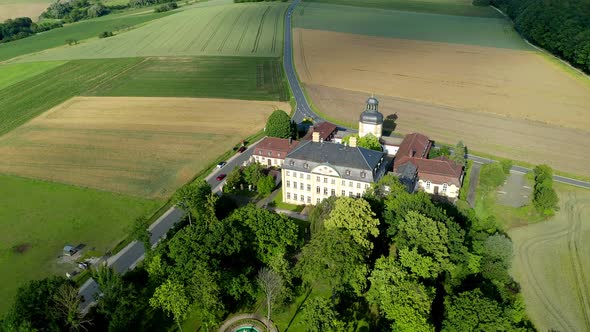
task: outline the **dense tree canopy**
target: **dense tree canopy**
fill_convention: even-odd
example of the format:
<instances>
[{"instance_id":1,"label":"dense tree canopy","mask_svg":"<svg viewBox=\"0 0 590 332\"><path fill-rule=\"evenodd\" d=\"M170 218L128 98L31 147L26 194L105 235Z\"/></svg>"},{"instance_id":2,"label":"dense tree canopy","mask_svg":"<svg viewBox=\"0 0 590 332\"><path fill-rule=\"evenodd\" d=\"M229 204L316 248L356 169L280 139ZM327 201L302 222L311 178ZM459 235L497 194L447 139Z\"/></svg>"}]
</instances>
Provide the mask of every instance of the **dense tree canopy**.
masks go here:
<instances>
[{"instance_id":1,"label":"dense tree canopy","mask_svg":"<svg viewBox=\"0 0 590 332\"><path fill-rule=\"evenodd\" d=\"M551 216L558 207L558 197L553 187L553 171L548 165L539 165L534 168L533 172L535 181L533 193L533 204L540 213L546 216Z\"/></svg>"},{"instance_id":2,"label":"dense tree canopy","mask_svg":"<svg viewBox=\"0 0 590 332\"><path fill-rule=\"evenodd\" d=\"M356 199L344 196L336 199L334 206L328 217L324 222L326 229L331 229L338 228L346 230L351 236L354 241L360 246L366 249L367 251L373 248L373 244L369 237L370 236L376 237L379 233L378 227L379 221L375 216L368 202L363 199Z\"/></svg>"},{"instance_id":3,"label":"dense tree canopy","mask_svg":"<svg viewBox=\"0 0 590 332\"><path fill-rule=\"evenodd\" d=\"M291 120L288 114L281 110L275 110L270 116L267 121L266 125L265 130L266 135L272 137L284 138L288 138L292 137L292 125Z\"/></svg>"},{"instance_id":4,"label":"dense tree canopy","mask_svg":"<svg viewBox=\"0 0 590 332\"><path fill-rule=\"evenodd\" d=\"M382 147L380 142L378 138L372 134L368 134L363 137L359 137L359 135L357 134L350 134L352 135L348 135L343 138L343 143L349 144L350 142L350 138L354 136L357 140L357 146L360 147L377 151L382 151Z\"/></svg>"}]
</instances>

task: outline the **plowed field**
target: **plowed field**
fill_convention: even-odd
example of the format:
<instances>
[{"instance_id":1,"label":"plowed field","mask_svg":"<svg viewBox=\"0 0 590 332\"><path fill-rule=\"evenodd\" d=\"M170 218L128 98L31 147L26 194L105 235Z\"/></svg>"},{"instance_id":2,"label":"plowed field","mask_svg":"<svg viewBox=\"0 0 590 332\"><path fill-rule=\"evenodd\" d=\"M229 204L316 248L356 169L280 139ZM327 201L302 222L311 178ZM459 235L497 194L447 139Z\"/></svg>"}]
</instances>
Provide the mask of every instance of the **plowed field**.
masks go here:
<instances>
[{"instance_id":1,"label":"plowed field","mask_svg":"<svg viewBox=\"0 0 590 332\"><path fill-rule=\"evenodd\" d=\"M0 172L88 187L151 198L166 198L199 171L214 161L217 156L230 149L242 139L262 129L269 114L278 108L290 111L288 104L276 102L182 98L75 97L43 114L0 138Z\"/></svg>"}]
</instances>

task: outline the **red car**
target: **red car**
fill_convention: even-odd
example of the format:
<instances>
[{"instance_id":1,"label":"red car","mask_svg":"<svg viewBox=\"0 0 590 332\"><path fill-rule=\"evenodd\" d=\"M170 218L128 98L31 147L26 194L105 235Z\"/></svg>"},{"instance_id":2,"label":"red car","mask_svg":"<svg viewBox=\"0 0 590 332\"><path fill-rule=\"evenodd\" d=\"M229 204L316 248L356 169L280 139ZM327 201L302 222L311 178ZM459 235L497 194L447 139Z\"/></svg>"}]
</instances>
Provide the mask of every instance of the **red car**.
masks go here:
<instances>
[{"instance_id":1,"label":"red car","mask_svg":"<svg viewBox=\"0 0 590 332\"><path fill-rule=\"evenodd\" d=\"M226 174L220 174L217 178L216 177L217 181L222 181L226 176Z\"/></svg>"},{"instance_id":2,"label":"red car","mask_svg":"<svg viewBox=\"0 0 590 332\"><path fill-rule=\"evenodd\" d=\"M247 148L246 146L243 146L239 148L238 151L239 153L243 153Z\"/></svg>"}]
</instances>

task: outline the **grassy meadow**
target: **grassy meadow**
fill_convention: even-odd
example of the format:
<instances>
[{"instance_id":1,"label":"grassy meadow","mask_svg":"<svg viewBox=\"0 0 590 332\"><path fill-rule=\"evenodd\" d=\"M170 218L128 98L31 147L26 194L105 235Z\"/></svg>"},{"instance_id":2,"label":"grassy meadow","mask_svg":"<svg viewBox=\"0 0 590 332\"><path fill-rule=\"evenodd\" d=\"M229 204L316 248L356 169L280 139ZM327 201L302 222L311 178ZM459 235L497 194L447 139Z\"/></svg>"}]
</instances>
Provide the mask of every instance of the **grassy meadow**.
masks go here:
<instances>
[{"instance_id":1,"label":"grassy meadow","mask_svg":"<svg viewBox=\"0 0 590 332\"><path fill-rule=\"evenodd\" d=\"M62 50L68 50L76 46L68 46L66 41L71 39L81 41L91 38L98 39L98 33L106 31L117 31L126 30L143 23L170 15L170 12L160 13L147 12L143 14L127 15L108 15L97 19L87 20L67 25L62 28L55 29L26 38L4 44L0 44L0 62L27 54L58 47Z\"/></svg>"},{"instance_id":2,"label":"grassy meadow","mask_svg":"<svg viewBox=\"0 0 590 332\"><path fill-rule=\"evenodd\" d=\"M308 0L305 2L316 3L321 3L365 7L409 11L435 13L442 14L466 16L491 17L498 17L501 15L490 7L478 7L472 5L472 0L365 0L361 1L357 0Z\"/></svg>"},{"instance_id":3,"label":"grassy meadow","mask_svg":"<svg viewBox=\"0 0 590 332\"><path fill-rule=\"evenodd\" d=\"M56 62L40 62L24 64L12 64L0 65L0 90L14 84L32 77L59 66L66 62L54 61Z\"/></svg>"},{"instance_id":4,"label":"grassy meadow","mask_svg":"<svg viewBox=\"0 0 590 332\"><path fill-rule=\"evenodd\" d=\"M142 59L121 59L115 60L73 61L12 85L0 90L0 99L2 103L0 107L0 135L8 132L23 124L36 116L74 96L99 88L101 84L113 79L121 73L132 68L142 61Z\"/></svg>"},{"instance_id":5,"label":"grassy meadow","mask_svg":"<svg viewBox=\"0 0 590 332\"><path fill-rule=\"evenodd\" d=\"M149 215L158 209L162 202L48 182L39 181L4 175L0 175L0 195L3 199L0 208L0 276L0 315L7 310L19 285L29 280L42 278L50 274L63 274L71 268L58 263L56 259L65 244L77 245L81 243L100 252L108 251L127 235L127 228L136 217Z\"/></svg>"},{"instance_id":6,"label":"grassy meadow","mask_svg":"<svg viewBox=\"0 0 590 332\"><path fill-rule=\"evenodd\" d=\"M511 272L521 286L529 316L540 331L590 331L590 290L588 282L590 275L590 224L586 221L590 220L590 191L561 184L554 184L560 200L560 209L555 216L546 221L522 227L513 228L507 232L513 240L515 256Z\"/></svg>"},{"instance_id":7,"label":"grassy meadow","mask_svg":"<svg viewBox=\"0 0 590 332\"><path fill-rule=\"evenodd\" d=\"M280 100L284 101L288 99L288 92L283 74L282 63L279 58L231 57L161 58L148 58L132 70L123 73L90 94L100 96L130 96L191 97L228 98L250 100Z\"/></svg>"},{"instance_id":8,"label":"grassy meadow","mask_svg":"<svg viewBox=\"0 0 590 332\"><path fill-rule=\"evenodd\" d=\"M259 3L249 3L209 6L189 8L170 16L158 20L134 30L112 37L93 41L79 45L51 50L23 58L22 61L36 61L101 58L110 58L148 56L187 56L210 55L274 57L282 55L284 23L284 14L288 4L281 2L261 2Z\"/></svg>"}]
</instances>

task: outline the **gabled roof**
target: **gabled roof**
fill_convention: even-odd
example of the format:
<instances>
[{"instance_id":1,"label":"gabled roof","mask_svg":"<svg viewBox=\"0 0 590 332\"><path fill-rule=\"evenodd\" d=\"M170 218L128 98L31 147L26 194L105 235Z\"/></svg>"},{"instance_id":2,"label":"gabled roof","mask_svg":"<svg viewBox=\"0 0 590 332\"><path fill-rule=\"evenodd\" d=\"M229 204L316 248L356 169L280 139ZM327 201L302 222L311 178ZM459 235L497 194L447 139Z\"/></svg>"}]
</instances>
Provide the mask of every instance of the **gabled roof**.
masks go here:
<instances>
[{"instance_id":1,"label":"gabled roof","mask_svg":"<svg viewBox=\"0 0 590 332\"><path fill-rule=\"evenodd\" d=\"M313 132L319 132L319 137L323 140L328 140L329 136L335 131L337 130L337 126L336 125L329 122L323 122L313 126Z\"/></svg>"},{"instance_id":2,"label":"gabled roof","mask_svg":"<svg viewBox=\"0 0 590 332\"><path fill-rule=\"evenodd\" d=\"M385 154L381 152L358 147L351 147L339 144L329 143L323 143L307 141L302 143L296 148L289 153L282 168L308 172L312 169L322 164L331 166L337 170L342 178L353 179L359 181L373 181L376 174L373 170L379 171L384 164L382 160ZM361 172L365 172L365 177L361 177Z\"/></svg>"},{"instance_id":3,"label":"gabled roof","mask_svg":"<svg viewBox=\"0 0 590 332\"><path fill-rule=\"evenodd\" d=\"M398 166L400 169L402 165L409 163L414 164L418 169L418 177L424 181L428 180L433 183L440 184L444 183L453 184L459 186L461 185L460 181L463 173L463 167L453 161L441 156L434 159L411 158L403 164Z\"/></svg>"},{"instance_id":4,"label":"gabled roof","mask_svg":"<svg viewBox=\"0 0 590 332\"><path fill-rule=\"evenodd\" d=\"M254 150L253 154L262 156L267 157L284 159L291 150L298 146L299 142L288 139L279 138L271 137L265 137L262 141L257 144Z\"/></svg>"}]
</instances>

